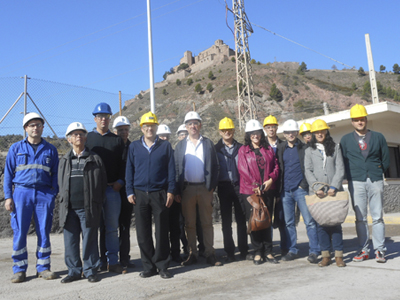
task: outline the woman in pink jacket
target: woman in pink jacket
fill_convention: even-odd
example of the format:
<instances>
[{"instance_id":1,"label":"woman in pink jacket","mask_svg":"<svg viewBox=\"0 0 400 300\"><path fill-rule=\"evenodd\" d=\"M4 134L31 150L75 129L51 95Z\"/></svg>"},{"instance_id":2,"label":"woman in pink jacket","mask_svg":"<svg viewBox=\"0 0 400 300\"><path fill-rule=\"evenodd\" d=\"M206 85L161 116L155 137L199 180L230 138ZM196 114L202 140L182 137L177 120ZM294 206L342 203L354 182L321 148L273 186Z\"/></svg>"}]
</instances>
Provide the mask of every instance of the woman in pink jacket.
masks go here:
<instances>
[{"instance_id":1,"label":"woman in pink jacket","mask_svg":"<svg viewBox=\"0 0 400 300\"><path fill-rule=\"evenodd\" d=\"M246 123L245 133L245 144L239 149L238 156L238 169L240 176L240 193L242 197L241 201L245 208L247 221L249 218L252 208L246 198L255 193L260 194L271 215L273 211L273 206L275 183L277 181L279 173L279 167L278 162L273 150L266 140L261 124L256 120L251 120ZM265 261L272 263L278 263L272 253L272 237L271 228L258 231L252 231L250 235L252 244L254 249L254 264L258 265Z\"/></svg>"}]
</instances>

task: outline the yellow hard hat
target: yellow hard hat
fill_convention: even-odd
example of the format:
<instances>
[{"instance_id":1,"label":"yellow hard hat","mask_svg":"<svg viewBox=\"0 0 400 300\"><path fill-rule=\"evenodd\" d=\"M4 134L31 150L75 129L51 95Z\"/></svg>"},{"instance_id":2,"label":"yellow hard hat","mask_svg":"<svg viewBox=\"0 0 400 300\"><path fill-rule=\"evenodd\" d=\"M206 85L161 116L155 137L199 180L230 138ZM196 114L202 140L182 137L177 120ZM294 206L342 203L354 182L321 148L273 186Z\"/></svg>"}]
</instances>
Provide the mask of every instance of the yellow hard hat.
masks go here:
<instances>
[{"instance_id":1,"label":"yellow hard hat","mask_svg":"<svg viewBox=\"0 0 400 300\"><path fill-rule=\"evenodd\" d=\"M366 117L368 115L366 110L364 106L359 104L355 104L350 110L350 115L353 120L353 118L357 118Z\"/></svg>"},{"instance_id":2,"label":"yellow hard hat","mask_svg":"<svg viewBox=\"0 0 400 300\"><path fill-rule=\"evenodd\" d=\"M155 124L159 125L158 120L155 114L154 115L151 111L142 115L140 122L140 124L141 128L143 124L147 123L151 124Z\"/></svg>"},{"instance_id":3,"label":"yellow hard hat","mask_svg":"<svg viewBox=\"0 0 400 300\"><path fill-rule=\"evenodd\" d=\"M219 123L219 130L221 130L234 129L235 127L233 122L232 119L226 117L222 119Z\"/></svg>"},{"instance_id":4,"label":"yellow hard hat","mask_svg":"<svg viewBox=\"0 0 400 300\"><path fill-rule=\"evenodd\" d=\"M270 115L264 119L263 127L267 125L278 125L278 123L276 117L275 117L271 115Z\"/></svg>"},{"instance_id":5,"label":"yellow hard hat","mask_svg":"<svg viewBox=\"0 0 400 300\"><path fill-rule=\"evenodd\" d=\"M327 129L331 129L330 128L324 120L318 119L314 121L311 126L311 132L315 132Z\"/></svg>"},{"instance_id":6,"label":"yellow hard hat","mask_svg":"<svg viewBox=\"0 0 400 300\"><path fill-rule=\"evenodd\" d=\"M304 123L300 125L300 129L299 133L302 134L304 132L310 131L311 129L311 124L307 123Z\"/></svg>"}]
</instances>

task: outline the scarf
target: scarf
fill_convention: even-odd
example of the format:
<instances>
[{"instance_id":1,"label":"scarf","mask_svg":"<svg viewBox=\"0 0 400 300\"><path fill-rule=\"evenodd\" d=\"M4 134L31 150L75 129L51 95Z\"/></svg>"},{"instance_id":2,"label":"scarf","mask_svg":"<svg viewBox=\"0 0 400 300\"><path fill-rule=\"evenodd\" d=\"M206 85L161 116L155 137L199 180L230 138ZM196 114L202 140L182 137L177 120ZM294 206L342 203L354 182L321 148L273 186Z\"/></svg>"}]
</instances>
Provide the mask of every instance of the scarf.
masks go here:
<instances>
[{"instance_id":1,"label":"scarf","mask_svg":"<svg viewBox=\"0 0 400 300\"><path fill-rule=\"evenodd\" d=\"M233 146L233 150L232 154L229 154L226 149L224 143L223 146L219 149L226 158L228 172L231 172L232 176L232 182L234 183L238 183L239 181L239 175L238 170L236 164L235 157L237 156L240 146L237 142L234 142Z\"/></svg>"},{"instance_id":2,"label":"scarf","mask_svg":"<svg viewBox=\"0 0 400 300\"><path fill-rule=\"evenodd\" d=\"M317 148L323 156L323 169L327 168L326 167L326 156L325 147L324 145L320 143L316 143L316 146Z\"/></svg>"}]
</instances>

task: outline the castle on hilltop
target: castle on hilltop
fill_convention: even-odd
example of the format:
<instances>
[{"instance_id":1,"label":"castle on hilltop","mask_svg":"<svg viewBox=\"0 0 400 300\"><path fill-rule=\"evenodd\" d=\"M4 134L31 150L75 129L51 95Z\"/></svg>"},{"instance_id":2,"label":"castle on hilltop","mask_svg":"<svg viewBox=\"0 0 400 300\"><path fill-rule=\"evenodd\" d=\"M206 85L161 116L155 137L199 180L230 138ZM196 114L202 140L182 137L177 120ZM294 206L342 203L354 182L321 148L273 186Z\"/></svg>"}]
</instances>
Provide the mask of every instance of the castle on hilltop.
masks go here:
<instances>
[{"instance_id":1,"label":"castle on hilltop","mask_svg":"<svg viewBox=\"0 0 400 300\"><path fill-rule=\"evenodd\" d=\"M192 51L185 51L183 56L180 60L180 64L186 64L190 67L186 69L178 71L178 66L172 67L175 73L167 75L166 81L174 81L177 79L182 79L189 75L190 73L199 71L211 66L224 63L224 62L229 60L231 56L235 56L235 50L230 49L228 45L224 44L223 40L218 39L211 47L201 52L197 56L193 56Z\"/></svg>"}]
</instances>

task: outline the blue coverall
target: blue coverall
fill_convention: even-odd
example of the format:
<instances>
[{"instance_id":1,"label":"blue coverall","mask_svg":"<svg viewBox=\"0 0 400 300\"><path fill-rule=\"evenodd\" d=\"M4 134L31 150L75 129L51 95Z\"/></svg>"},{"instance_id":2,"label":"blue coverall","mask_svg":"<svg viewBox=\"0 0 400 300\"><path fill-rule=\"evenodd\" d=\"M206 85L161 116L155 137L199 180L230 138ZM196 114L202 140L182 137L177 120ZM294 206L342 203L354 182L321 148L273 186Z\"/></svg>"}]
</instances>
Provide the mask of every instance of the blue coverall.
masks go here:
<instances>
[{"instance_id":1,"label":"blue coverall","mask_svg":"<svg viewBox=\"0 0 400 300\"><path fill-rule=\"evenodd\" d=\"M27 241L27 236L33 212L38 240L36 253L37 259L36 272L41 272L45 270L50 270L50 258L51 250L49 234L52 226L53 213L55 198L58 192L57 175L59 159L57 149L52 145L43 139L37 148L36 153L33 148L26 139L16 143L11 146L7 155L4 176L4 189L5 199L12 198L14 202L14 209L11 213L11 226L14 232L12 257L14 262L13 269L13 273L22 272L26 272L28 266ZM12 188L14 184L14 194L12 194Z\"/></svg>"}]
</instances>

